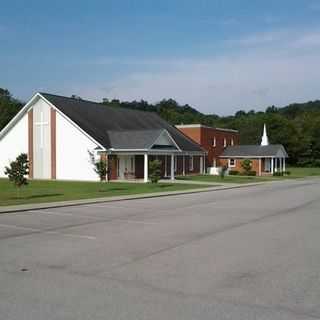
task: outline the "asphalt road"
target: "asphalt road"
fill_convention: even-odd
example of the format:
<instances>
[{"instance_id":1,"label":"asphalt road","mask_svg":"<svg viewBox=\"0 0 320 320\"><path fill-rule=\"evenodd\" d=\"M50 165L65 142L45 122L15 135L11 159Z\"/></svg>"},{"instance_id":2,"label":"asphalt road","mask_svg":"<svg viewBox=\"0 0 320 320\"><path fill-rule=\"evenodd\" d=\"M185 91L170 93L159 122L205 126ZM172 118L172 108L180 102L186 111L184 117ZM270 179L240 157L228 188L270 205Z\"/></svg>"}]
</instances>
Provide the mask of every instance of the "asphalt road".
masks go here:
<instances>
[{"instance_id":1,"label":"asphalt road","mask_svg":"<svg viewBox=\"0 0 320 320\"><path fill-rule=\"evenodd\" d=\"M147 320L196 319L241 320L262 319L283 320L320 319L320 179L305 180L273 183L255 187L150 199L145 199L0 215L0 320L34 320L131 319Z\"/></svg>"}]
</instances>

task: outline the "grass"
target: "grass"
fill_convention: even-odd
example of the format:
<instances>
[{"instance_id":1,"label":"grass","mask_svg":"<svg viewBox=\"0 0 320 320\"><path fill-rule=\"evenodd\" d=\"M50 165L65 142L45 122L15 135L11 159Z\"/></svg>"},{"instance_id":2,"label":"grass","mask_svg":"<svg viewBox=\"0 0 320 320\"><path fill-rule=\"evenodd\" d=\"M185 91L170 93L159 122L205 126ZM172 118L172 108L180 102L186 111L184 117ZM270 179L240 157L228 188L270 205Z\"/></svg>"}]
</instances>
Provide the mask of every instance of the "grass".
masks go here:
<instances>
[{"instance_id":1,"label":"grass","mask_svg":"<svg viewBox=\"0 0 320 320\"><path fill-rule=\"evenodd\" d=\"M0 206L16 205L21 204L40 203L84 199L106 197L139 194L143 194L157 192L178 191L194 189L206 187L206 185L201 185L164 183L155 184L133 183L113 183L85 182L48 181L30 181L28 186L21 188L20 196L18 197L16 188L6 179L0 179Z\"/></svg>"},{"instance_id":2,"label":"grass","mask_svg":"<svg viewBox=\"0 0 320 320\"><path fill-rule=\"evenodd\" d=\"M192 181L198 181L212 183L250 183L270 181L286 179L293 179L306 177L311 176L320 176L320 168L306 168L294 167L290 167L286 170L290 171L291 175L282 177L266 176L261 177L255 176L251 177L247 176L226 176L222 179L220 176L204 175L196 175L192 176L178 177L177 179L181 180Z\"/></svg>"}]
</instances>

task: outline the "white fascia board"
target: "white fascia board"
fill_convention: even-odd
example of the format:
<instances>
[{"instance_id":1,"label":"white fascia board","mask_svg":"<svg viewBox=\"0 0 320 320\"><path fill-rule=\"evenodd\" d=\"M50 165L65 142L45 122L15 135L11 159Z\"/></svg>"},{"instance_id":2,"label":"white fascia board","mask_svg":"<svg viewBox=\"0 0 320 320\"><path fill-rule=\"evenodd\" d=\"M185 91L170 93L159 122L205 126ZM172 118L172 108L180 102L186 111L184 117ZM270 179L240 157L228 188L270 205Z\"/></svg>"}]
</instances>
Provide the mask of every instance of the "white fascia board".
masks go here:
<instances>
[{"instance_id":1,"label":"white fascia board","mask_svg":"<svg viewBox=\"0 0 320 320\"><path fill-rule=\"evenodd\" d=\"M182 151L173 138L170 134L166 129L163 129L159 136L156 138L154 142L150 145L148 149L152 149L152 148L162 134L165 134L163 133L167 134L168 137L177 149L178 151Z\"/></svg>"},{"instance_id":2,"label":"white fascia board","mask_svg":"<svg viewBox=\"0 0 320 320\"><path fill-rule=\"evenodd\" d=\"M22 118L22 117L29 109L33 104L36 99L37 98L39 97L39 93L37 93L32 96L32 97L19 112L15 115L13 119L11 119L7 125L0 131L0 140L4 137L9 130L14 126L16 122Z\"/></svg>"},{"instance_id":3,"label":"white fascia board","mask_svg":"<svg viewBox=\"0 0 320 320\"><path fill-rule=\"evenodd\" d=\"M93 142L99 146L102 150L103 151L105 151L107 149L97 141L80 127L73 121L49 101L39 93L38 94L39 96L54 109L63 117L70 123L75 127L83 134Z\"/></svg>"}]
</instances>

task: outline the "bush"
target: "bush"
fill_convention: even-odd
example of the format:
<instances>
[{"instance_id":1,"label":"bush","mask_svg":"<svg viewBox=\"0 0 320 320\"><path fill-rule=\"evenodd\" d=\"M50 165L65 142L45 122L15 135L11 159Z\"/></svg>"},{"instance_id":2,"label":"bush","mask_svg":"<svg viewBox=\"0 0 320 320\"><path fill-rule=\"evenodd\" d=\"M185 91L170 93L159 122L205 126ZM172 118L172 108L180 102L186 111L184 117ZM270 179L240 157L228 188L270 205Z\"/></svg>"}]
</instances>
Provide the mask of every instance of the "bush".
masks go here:
<instances>
[{"instance_id":1,"label":"bush","mask_svg":"<svg viewBox=\"0 0 320 320\"><path fill-rule=\"evenodd\" d=\"M157 160L154 160L149 163L149 177L152 183L158 183L161 177L161 161Z\"/></svg>"},{"instance_id":2,"label":"bush","mask_svg":"<svg viewBox=\"0 0 320 320\"><path fill-rule=\"evenodd\" d=\"M246 174L249 176L256 176L256 174L257 176L256 171L251 170Z\"/></svg>"},{"instance_id":3,"label":"bush","mask_svg":"<svg viewBox=\"0 0 320 320\"><path fill-rule=\"evenodd\" d=\"M274 171L273 176L278 177L280 177L284 175L284 173L282 172L275 172Z\"/></svg>"},{"instance_id":4,"label":"bush","mask_svg":"<svg viewBox=\"0 0 320 320\"><path fill-rule=\"evenodd\" d=\"M17 186L18 196L20 196L20 188L23 186L28 184L28 181L26 176L29 174L29 163L27 154L23 153L16 158L16 160L11 162L9 166L10 167L5 167L5 175L7 175L10 181L12 181L16 188Z\"/></svg>"},{"instance_id":5,"label":"bush","mask_svg":"<svg viewBox=\"0 0 320 320\"><path fill-rule=\"evenodd\" d=\"M101 182L106 180L106 179L108 172L108 167L107 160L103 160L100 156L100 160L98 161L96 161L94 154L89 151L88 150L90 158L93 168L95 172L99 177Z\"/></svg>"},{"instance_id":6,"label":"bush","mask_svg":"<svg viewBox=\"0 0 320 320\"><path fill-rule=\"evenodd\" d=\"M229 173L229 175L239 175L239 171L235 170L230 170Z\"/></svg>"},{"instance_id":7,"label":"bush","mask_svg":"<svg viewBox=\"0 0 320 320\"><path fill-rule=\"evenodd\" d=\"M223 166L221 169L219 174L221 179L225 179L224 178L226 174L228 169L227 166Z\"/></svg>"},{"instance_id":8,"label":"bush","mask_svg":"<svg viewBox=\"0 0 320 320\"><path fill-rule=\"evenodd\" d=\"M241 161L241 166L244 171L245 175L249 175L249 173L252 169L252 161L249 159L243 159L245 160Z\"/></svg>"},{"instance_id":9,"label":"bush","mask_svg":"<svg viewBox=\"0 0 320 320\"><path fill-rule=\"evenodd\" d=\"M290 174L291 176L291 172L289 171L285 171L284 174L285 175L289 176Z\"/></svg>"}]
</instances>

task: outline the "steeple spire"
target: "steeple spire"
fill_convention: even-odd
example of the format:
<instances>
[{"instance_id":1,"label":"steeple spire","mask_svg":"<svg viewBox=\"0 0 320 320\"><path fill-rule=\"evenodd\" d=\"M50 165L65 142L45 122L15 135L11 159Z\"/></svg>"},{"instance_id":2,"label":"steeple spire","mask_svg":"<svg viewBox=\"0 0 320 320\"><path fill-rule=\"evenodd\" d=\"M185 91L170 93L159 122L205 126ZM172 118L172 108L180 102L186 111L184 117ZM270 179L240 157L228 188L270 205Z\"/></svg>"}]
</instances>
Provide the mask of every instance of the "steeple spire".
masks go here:
<instances>
[{"instance_id":1,"label":"steeple spire","mask_svg":"<svg viewBox=\"0 0 320 320\"><path fill-rule=\"evenodd\" d=\"M269 142L267 134L266 124L264 124L263 134L261 142L261 146L265 146L269 145Z\"/></svg>"}]
</instances>

